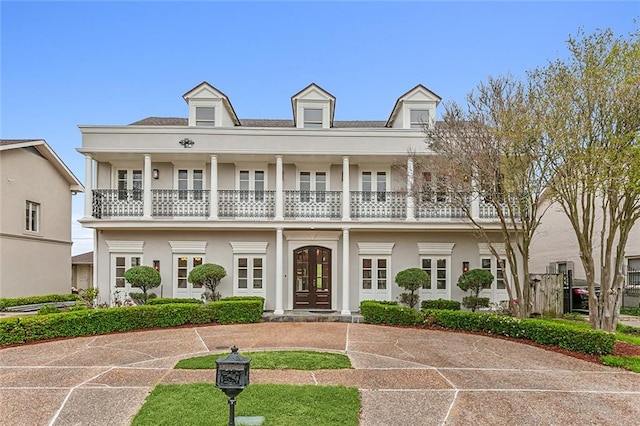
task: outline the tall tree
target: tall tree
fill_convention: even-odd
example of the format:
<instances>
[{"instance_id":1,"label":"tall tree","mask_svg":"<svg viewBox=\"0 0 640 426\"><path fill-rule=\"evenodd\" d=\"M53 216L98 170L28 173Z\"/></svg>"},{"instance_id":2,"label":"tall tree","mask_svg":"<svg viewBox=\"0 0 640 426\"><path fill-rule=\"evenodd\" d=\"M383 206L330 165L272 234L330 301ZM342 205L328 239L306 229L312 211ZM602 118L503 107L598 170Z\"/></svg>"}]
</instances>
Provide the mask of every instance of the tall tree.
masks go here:
<instances>
[{"instance_id":1,"label":"tall tree","mask_svg":"<svg viewBox=\"0 0 640 426\"><path fill-rule=\"evenodd\" d=\"M554 177L549 183L551 198L562 207L576 235L589 289L590 322L593 328L615 331L622 297L621 293L624 280L624 253L631 228L640 216L640 43L637 30L627 38L614 36L612 30L602 30L589 35L580 30L577 37L568 39L569 57L555 61L530 73L530 80L540 104L544 140L549 149ZM595 291L599 282L600 292Z\"/></svg>"},{"instance_id":2,"label":"tall tree","mask_svg":"<svg viewBox=\"0 0 640 426\"><path fill-rule=\"evenodd\" d=\"M527 85L508 77L490 78L467 96L467 105L463 107L454 102L446 103L442 121L435 126L425 126L427 144L436 156L426 158L427 166L437 174L436 191L446 194L450 203L463 212L497 259L501 258L497 244L504 245L506 260L509 264L510 277L504 276L512 313L520 317L527 317L531 313L533 296L528 264L531 241L544 213L540 201L550 176L549 159L540 133L537 101ZM424 199L423 195L430 185L422 176L431 181L431 175L419 174L421 163L417 167L415 196L419 202ZM437 203L445 197L426 198Z\"/></svg>"}]
</instances>

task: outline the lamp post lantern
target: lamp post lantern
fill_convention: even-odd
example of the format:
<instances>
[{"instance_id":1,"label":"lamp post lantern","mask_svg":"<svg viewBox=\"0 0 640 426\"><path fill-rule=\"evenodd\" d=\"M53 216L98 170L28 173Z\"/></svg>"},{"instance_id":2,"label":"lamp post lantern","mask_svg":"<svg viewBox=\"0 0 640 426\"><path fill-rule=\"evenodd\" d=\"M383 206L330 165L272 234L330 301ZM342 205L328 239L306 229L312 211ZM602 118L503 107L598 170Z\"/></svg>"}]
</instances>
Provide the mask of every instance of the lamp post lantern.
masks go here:
<instances>
[{"instance_id":1,"label":"lamp post lantern","mask_svg":"<svg viewBox=\"0 0 640 426\"><path fill-rule=\"evenodd\" d=\"M227 356L216 359L216 387L223 391L228 396L229 412L229 421L228 426L235 426L235 408L236 398L239 393L243 391L245 387L249 385L249 371L251 359L242 357L237 353L238 349L235 345L231 348L232 353Z\"/></svg>"}]
</instances>

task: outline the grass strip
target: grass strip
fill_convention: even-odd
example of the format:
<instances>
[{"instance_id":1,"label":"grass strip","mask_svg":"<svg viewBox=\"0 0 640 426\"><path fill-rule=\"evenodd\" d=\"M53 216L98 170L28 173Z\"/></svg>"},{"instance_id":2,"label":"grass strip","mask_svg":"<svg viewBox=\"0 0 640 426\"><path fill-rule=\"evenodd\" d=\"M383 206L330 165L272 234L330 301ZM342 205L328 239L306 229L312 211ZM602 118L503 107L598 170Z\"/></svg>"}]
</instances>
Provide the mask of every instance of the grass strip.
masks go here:
<instances>
[{"instance_id":1,"label":"grass strip","mask_svg":"<svg viewBox=\"0 0 640 426\"><path fill-rule=\"evenodd\" d=\"M360 403L358 389L349 387L337 386L251 384L238 396L235 411L236 416L265 416L264 426L297 426L301 425L314 426L357 426ZM132 426L172 426L178 424L185 426L224 426L228 424L228 407L227 398L214 384L204 383L182 385L158 385L151 393L132 422Z\"/></svg>"},{"instance_id":2,"label":"grass strip","mask_svg":"<svg viewBox=\"0 0 640 426\"><path fill-rule=\"evenodd\" d=\"M602 356L601 358L604 364L608 366L622 368L638 373L640 373L640 356L634 356L628 357L608 355L606 356Z\"/></svg>"},{"instance_id":3,"label":"grass strip","mask_svg":"<svg viewBox=\"0 0 640 426\"><path fill-rule=\"evenodd\" d=\"M241 356L251 358L250 369L280 369L303 370L336 369L347 369L352 368L349 358L346 355L326 352L302 351L266 351L264 352L251 352L241 353ZM217 359L226 354L222 353L184 359L179 361L174 368L179 369L215 369Z\"/></svg>"}]
</instances>

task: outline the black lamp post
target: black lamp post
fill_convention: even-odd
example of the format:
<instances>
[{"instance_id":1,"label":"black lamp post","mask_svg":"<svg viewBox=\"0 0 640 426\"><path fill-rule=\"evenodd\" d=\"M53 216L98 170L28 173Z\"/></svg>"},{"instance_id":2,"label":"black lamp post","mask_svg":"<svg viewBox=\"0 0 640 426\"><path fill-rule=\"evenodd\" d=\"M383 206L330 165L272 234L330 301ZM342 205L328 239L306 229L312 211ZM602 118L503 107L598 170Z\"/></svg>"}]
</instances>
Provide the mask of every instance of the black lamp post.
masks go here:
<instances>
[{"instance_id":1,"label":"black lamp post","mask_svg":"<svg viewBox=\"0 0 640 426\"><path fill-rule=\"evenodd\" d=\"M241 357L237 352L238 348L234 345L231 349L232 353L225 357L218 358L216 361L216 387L223 391L228 396L229 412L229 421L228 426L235 426L235 409L236 397L249 383L249 378L250 358Z\"/></svg>"}]
</instances>

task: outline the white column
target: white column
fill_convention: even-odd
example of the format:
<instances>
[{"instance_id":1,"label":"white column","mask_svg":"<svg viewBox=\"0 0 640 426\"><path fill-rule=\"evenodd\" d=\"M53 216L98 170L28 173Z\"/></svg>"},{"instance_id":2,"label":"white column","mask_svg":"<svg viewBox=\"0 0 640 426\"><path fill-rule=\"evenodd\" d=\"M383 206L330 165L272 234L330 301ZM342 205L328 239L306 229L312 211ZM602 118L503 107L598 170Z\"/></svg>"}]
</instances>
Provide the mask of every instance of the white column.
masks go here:
<instances>
[{"instance_id":1,"label":"white column","mask_svg":"<svg viewBox=\"0 0 640 426\"><path fill-rule=\"evenodd\" d=\"M93 200L93 158L89 155L85 155L85 169L84 202L84 217L89 218L93 216L92 208Z\"/></svg>"},{"instance_id":2,"label":"white column","mask_svg":"<svg viewBox=\"0 0 640 426\"><path fill-rule=\"evenodd\" d=\"M414 162L412 157L408 157L407 162L407 215L406 219L409 221L415 220L415 207L413 190L414 176Z\"/></svg>"},{"instance_id":3,"label":"white column","mask_svg":"<svg viewBox=\"0 0 640 426\"><path fill-rule=\"evenodd\" d=\"M275 220L283 220L283 206L284 202L283 189L283 161L282 156L276 156L276 177L275 214Z\"/></svg>"},{"instance_id":4,"label":"white column","mask_svg":"<svg viewBox=\"0 0 640 426\"><path fill-rule=\"evenodd\" d=\"M480 213L480 195L478 191L478 183L476 179L472 177L471 207L471 215L473 219L479 219Z\"/></svg>"},{"instance_id":5,"label":"white column","mask_svg":"<svg viewBox=\"0 0 640 426\"><path fill-rule=\"evenodd\" d=\"M349 308L350 302L349 298L350 286L350 256L349 249L350 245L349 240L349 228L343 228L343 233L342 240L343 238L342 251L342 308L341 315L350 315L351 313Z\"/></svg>"},{"instance_id":6,"label":"white column","mask_svg":"<svg viewBox=\"0 0 640 426\"><path fill-rule=\"evenodd\" d=\"M346 221L350 220L350 186L349 163L349 157L343 157L342 178L342 220Z\"/></svg>"},{"instance_id":7,"label":"white column","mask_svg":"<svg viewBox=\"0 0 640 426\"><path fill-rule=\"evenodd\" d=\"M283 228L276 228L276 269L275 273L276 277L275 288L275 307L274 314L279 315L284 314L283 305L283 235Z\"/></svg>"},{"instance_id":8,"label":"white column","mask_svg":"<svg viewBox=\"0 0 640 426\"><path fill-rule=\"evenodd\" d=\"M152 218L151 214L152 210L151 183L152 176L151 161L151 155L144 155L143 186L143 218L148 219Z\"/></svg>"},{"instance_id":9,"label":"white column","mask_svg":"<svg viewBox=\"0 0 640 426\"><path fill-rule=\"evenodd\" d=\"M211 164L210 167L210 193L209 208L210 212L209 219L218 219L218 169L217 156L211 156L210 159Z\"/></svg>"}]
</instances>

